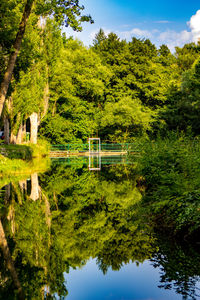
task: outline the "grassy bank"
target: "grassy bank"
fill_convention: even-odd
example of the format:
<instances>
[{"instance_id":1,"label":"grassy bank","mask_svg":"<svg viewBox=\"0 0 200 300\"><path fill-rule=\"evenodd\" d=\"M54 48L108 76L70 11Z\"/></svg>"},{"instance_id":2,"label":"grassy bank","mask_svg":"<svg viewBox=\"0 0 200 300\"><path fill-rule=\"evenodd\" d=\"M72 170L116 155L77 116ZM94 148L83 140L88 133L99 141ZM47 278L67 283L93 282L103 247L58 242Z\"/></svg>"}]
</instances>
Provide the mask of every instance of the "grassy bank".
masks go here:
<instances>
[{"instance_id":1,"label":"grassy bank","mask_svg":"<svg viewBox=\"0 0 200 300\"><path fill-rule=\"evenodd\" d=\"M0 144L0 154L10 159L17 159L26 160L30 160L36 157L44 157L48 155L49 151L49 144L45 141L43 141L39 140L37 145L30 144L22 145L11 145L13 144L8 145Z\"/></svg>"},{"instance_id":2,"label":"grassy bank","mask_svg":"<svg viewBox=\"0 0 200 300\"><path fill-rule=\"evenodd\" d=\"M42 141L38 141L40 142L36 145L30 145L32 144L24 145L0 145L0 177L9 177L15 175L26 174L30 174L34 172L40 172L44 171L48 168L49 164L49 160L48 155L49 147L47 143Z\"/></svg>"}]
</instances>

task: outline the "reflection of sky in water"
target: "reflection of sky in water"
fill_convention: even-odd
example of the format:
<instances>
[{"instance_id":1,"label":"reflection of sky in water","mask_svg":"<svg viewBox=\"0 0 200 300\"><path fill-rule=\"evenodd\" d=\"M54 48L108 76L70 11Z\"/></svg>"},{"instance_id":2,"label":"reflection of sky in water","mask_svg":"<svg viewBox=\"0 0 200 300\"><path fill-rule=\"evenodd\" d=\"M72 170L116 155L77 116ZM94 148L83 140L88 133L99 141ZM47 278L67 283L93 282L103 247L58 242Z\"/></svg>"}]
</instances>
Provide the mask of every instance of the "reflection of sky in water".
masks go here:
<instances>
[{"instance_id":1,"label":"reflection of sky in water","mask_svg":"<svg viewBox=\"0 0 200 300\"><path fill-rule=\"evenodd\" d=\"M158 288L159 280L159 268L155 269L152 267L148 261L145 262L138 267L134 264L131 263L122 267L120 271L113 271L109 269L106 275L99 271L95 260L91 260L80 270L74 270L70 269L70 273L64 275L67 282L67 288L69 293L66 299L69 300L163 300L172 299L170 300L182 299L182 296L178 295L172 290L167 290Z\"/></svg>"}]
</instances>

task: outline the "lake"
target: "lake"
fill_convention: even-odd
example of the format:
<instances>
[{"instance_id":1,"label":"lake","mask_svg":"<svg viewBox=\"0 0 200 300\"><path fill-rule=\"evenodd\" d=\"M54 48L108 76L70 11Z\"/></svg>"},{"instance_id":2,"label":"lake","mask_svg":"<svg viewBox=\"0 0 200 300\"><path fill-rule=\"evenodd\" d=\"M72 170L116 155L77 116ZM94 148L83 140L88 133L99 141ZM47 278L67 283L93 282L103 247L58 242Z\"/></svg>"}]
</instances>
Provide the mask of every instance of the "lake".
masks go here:
<instances>
[{"instance_id":1,"label":"lake","mask_svg":"<svg viewBox=\"0 0 200 300\"><path fill-rule=\"evenodd\" d=\"M1 216L0 229L1 251L0 263L1 267L0 299L34 299L103 300L135 300L199 299L200 251L198 242L190 242L172 237L169 232L165 232L154 225L146 212L146 207L143 202L144 187L138 177L136 164L125 156L104 158L92 157L57 159L52 160L51 168L45 173L41 174L33 173L29 178L23 177L19 179L13 177L0 191L1 204L0 209Z\"/></svg>"}]
</instances>

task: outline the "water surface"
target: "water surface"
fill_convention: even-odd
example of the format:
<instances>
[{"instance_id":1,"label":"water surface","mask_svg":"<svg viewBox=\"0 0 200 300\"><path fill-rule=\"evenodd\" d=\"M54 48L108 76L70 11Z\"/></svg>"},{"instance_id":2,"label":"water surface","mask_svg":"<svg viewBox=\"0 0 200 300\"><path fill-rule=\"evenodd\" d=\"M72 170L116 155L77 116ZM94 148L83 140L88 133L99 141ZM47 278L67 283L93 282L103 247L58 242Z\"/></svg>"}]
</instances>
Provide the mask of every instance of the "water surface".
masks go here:
<instances>
[{"instance_id":1,"label":"water surface","mask_svg":"<svg viewBox=\"0 0 200 300\"><path fill-rule=\"evenodd\" d=\"M19 297L27 299L52 299L61 297L71 300L109 299L113 300L154 299L198 299L200 260L200 253L198 244L190 244L172 239L168 235L158 231L149 220L143 201L144 187L139 183L136 164L123 157L107 158L99 160L98 156L92 161L85 157L80 158L53 160L51 168L44 174L35 173L19 182L13 179L1 191L1 204L0 208L1 218L0 228L1 252L0 262L1 268L1 276L0 291L1 299L18 299ZM89 164L96 170L90 171Z\"/></svg>"}]
</instances>

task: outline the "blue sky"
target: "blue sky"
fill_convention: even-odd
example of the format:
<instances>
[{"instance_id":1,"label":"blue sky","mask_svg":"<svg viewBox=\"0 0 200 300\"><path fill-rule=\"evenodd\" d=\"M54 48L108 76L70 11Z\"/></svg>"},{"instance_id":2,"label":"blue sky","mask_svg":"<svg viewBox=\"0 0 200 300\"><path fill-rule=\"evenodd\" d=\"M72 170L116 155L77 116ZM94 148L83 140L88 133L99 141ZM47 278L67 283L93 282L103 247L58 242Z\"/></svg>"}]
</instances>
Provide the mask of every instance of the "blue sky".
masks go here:
<instances>
[{"instance_id":1,"label":"blue sky","mask_svg":"<svg viewBox=\"0 0 200 300\"><path fill-rule=\"evenodd\" d=\"M178 300L183 299L181 295L176 294L174 290L167 290L158 288L160 277L160 269L152 266L150 262L146 261L138 266L134 263L130 263L122 266L122 268L118 271L112 271L109 267L109 269L105 276L99 269L96 263L95 259L86 262L88 263L80 269L70 269L69 273L64 274L67 288L69 293L65 300L117 300L121 299L132 300Z\"/></svg>"},{"instance_id":2,"label":"blue sky","mask_svg":"<svg viewBox=\"0 0 200 300\"><path fill-rule=\"evenodd\" d=\"M132 36L139 38L149 38L158 47L162 44L167 44L173 52L174 46L182 46L186 43L197 40L200 35L200 2L196 0L190 0L186 1L176 0L161 1L155 0L150 1L144 0L94 0L80 0L80 4L85 5L85 14L91 14L94 20L95 24L84 24L82 33L75 33L69 29L65 29L67 36L72 35L83 41L85 45L90 45L95 35L102 27L106 33L115 32L122 39L130 40Z\"/></svg>"}]
</instances>

